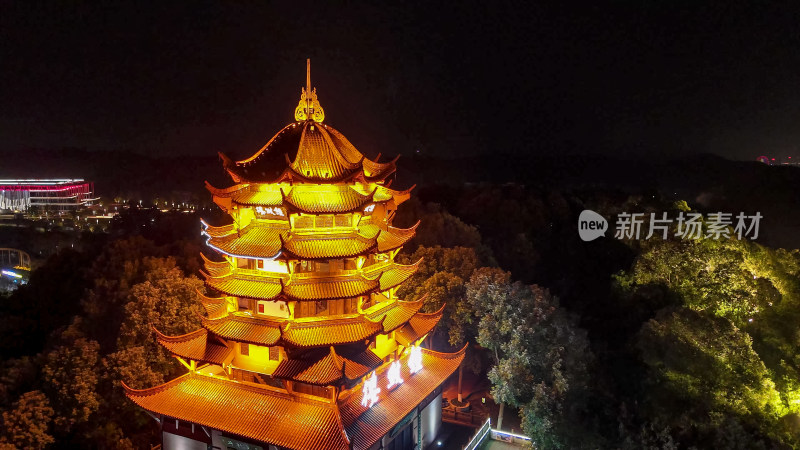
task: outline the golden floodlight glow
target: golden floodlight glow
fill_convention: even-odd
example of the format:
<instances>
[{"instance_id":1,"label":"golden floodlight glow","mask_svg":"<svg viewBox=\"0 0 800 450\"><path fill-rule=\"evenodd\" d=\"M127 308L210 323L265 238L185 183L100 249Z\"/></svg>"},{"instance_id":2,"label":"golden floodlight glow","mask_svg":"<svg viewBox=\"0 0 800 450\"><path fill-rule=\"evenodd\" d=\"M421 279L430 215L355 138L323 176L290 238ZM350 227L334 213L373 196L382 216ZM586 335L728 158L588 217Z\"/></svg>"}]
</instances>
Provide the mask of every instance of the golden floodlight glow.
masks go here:
<instances>
[{"instance_id":1,"label":"golden floodlight glow","mask_svg":"<svg viewBox=\"0 0 800 450\"><path fill-rule=\"evenodd\" d=\"M162 421L162 437L174 432L163 425L166 417L204 427L202 446L224 447L218 432L238 435L261 447L346 450L374 447L428 398L457 369L465 353L438 353L418 346L442 318L444 305L435 313L422 313L423 299L398 299L396 292L418 269L422 260L407 266L394 261L398 251L414 236L417 225L406 229L391 226L398 206L410 198L411 189L390 189L396 160L381 162L366 157L332 126L320 124L325 116L310 82L310 62L307 62L307 80L294 116L298 122L286 126L253 156L237 162L220 153L224 166L235 185L220 189L206 183L215 203L230 217L226 224L212 225L202 221L202 234L216 258L204 257L202 274L208 294L197 292L205 313L200 318L201 328L181 336L166 336L157 332L157 341L184 364L189 373L159 386L140 390L125 388L127 397ZM282 159L286 164L282 170L274 164Z\"/></svg>"}]
</instances>

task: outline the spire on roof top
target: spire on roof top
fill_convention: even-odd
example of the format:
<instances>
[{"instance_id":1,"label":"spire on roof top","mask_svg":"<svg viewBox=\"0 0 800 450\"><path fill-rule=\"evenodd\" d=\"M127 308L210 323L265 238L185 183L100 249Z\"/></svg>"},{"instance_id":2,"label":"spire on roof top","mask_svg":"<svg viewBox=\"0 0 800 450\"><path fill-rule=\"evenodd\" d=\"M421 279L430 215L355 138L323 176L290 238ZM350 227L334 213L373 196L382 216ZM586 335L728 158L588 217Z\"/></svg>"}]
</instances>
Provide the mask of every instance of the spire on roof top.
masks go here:
<instances>
[{"instance_id":1,"label":"spire on roof top","mask_svg":"<svg viewBox=\"0 0 800 450\"><path fill-rule=\"evenodd\" d=\"M299 103L295 111L295 120L300 121L312 120L316 122L321 123L324 119L324 111L318 101L315 87L312 91L310 80L310 59L307 59L307 68L306 87L302 89Z\"/></svg>"}]
</instances>

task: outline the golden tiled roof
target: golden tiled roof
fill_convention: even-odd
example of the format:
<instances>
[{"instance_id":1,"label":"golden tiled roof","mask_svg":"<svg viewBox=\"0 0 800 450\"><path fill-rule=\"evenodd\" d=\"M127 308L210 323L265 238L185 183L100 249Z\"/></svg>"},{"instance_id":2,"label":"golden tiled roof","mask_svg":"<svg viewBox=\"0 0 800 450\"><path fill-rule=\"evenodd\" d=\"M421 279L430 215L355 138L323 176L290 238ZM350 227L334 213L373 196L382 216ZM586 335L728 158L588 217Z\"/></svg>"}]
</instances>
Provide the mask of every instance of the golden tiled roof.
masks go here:
<instances>
[{"instance_id":1,"label":"golden tiled roof","mask_svg":"<svg viewBox=\"0 0 800 450\"><path fill-rule=\"evenodd\" d=\"M281 279L263 276L247 275L236 272L230 273L219 277L206 276L205 282L207 286L226 295L266 300L272 300L282 293Z\"/></svg>"},{"instance_id":2,"label":"golden tiled roof","mask_svg":"<svg viewBox=\"0 0 800 450\"><path fill-rule=\"evenodd\" d=\"M356 163L365 159L362 153L358 151L352 143L343 135L339 131L328 125L323 125L323 127L328 133L333 143L339 150L342 156L350 163Z\"/></svg>"},{"instance_id":3,"label":"golden tiled roof","mask_svg":"<svg viewBox=\"0 0 800 450\"><path fill-rule=\"evenodd\" d=\"M284 241L283 246L288 253L287 257L295 257L301 259L322 259L352 257L364 254L376 247L376 236L370 238L355 232L348 232L340 234L325 234L305 235L293 234L290 239Z\"/></svg>"},{"instance_id":4,"label":"golden tiled roof","mask_svg":"<svg viewBox=\"0 0 800 450\"><path fill-rule=\"evenodd\" d=\"M220 430L224 433L242 436L256 441L267 442L283 447L301 450L347 450L351 447L345 434L335 405L290 394L266 387L259 387L204 375L190 373L157 387L141 390L135 390L125 386L126 395L139 406L154 413Z\"/></svg>"},{"instance_id":5,"label":"golden tiled roof","mask_svg":"<svg viewBox=\"0 0 800 450\"><path fill-rule=\"evenodd\" d=\"M213 195L218 204L226 210L230 202L247 206L279 206L287 204L296 211L307 213L342 213L359 211L372 202L385 202L393 200L397 206L410 198L410 192L414 187L401 191L394 190L382 185L371 183L328 184L327 185L298 183L291 185L286 183L258 184L245 183L235 185L226 189L218 189L207 183L207 188Z\"/></svg>"},{"instance_id":6,"label":"golden tiled roof","mask_svg":"<svg viewBox=\"0 0 800 450\"><path fill-rule=\"evenodd\" d=\"M321 125L311 122L305 122L297 154L290 166L293 171L306 179L324 181L341 179L360 167L359 161L349 161L343 153L343 149L337 148L327 131Z\"/></svg>"},{"instance_id":7,"label":"golden tiled roof","mask_svg":"<svg viewBox=\"0 0 800 450\"><path fill-rule=\"evenodd\" d=\"M365 159L363 162L363 174L369 179L379 179L387 177L390 174L395 171L395 164L398 158L395 159L386 163L380 163Z\"/></svg>"},{"instance_id":8,"label":"golden tiled roof","mask_svg":"<svg viewBox=\"0 0 800 450\"><path fill-rule=\"evenodd\" d=\"M279 340L281 335L280 325L284 322L270 320L262 318L245 317L237 315L228 315L218 319L212 319L201 317L201 323L203 327L217 336L235 341L270 346L275 345Z\"/></svg>"},{"instance_id":9,"label":"golden tiled roof","mask_svg":"<svg viewBox=\"0 0 800 450\"><path fill-rule=\"evenodd\" d=\"M272 300L283 294L287 299L303 301L351 298L377 291L383 291L401 284L417 270L421 260L412 265L405 265L380 263L368 267L361 273L355 271L349 274L339 275L318 274L315 276L303 277L296 275L292 277L287 276L277 277L264 272L264 275L246 274L241 271L233 269L226 273L218 276L205 275L205 282L208 287L226 295L266 300Z\"/></svg>"},{"instance_id":10,"label":"golden tiled roof","mask_svg":"<svg viewBox=\"0 0 800 450\"><path fill-rule=\"evenodd\" d=\"M235 162L221 153L225 168L236 183L271 182L287 179L315 182L324 181L330 182L351 180L361 175L367 180L383 180L395 171L395 161L380 163L367 159L340 133L330 126L312 121L291 123L282 129L263 147L249 158ZM274 169L282 160L284 155L291 160L287 169L283 174L277 174Z\"/></svg>"},{"instance_id":11,"label":"golden tiled roof","mask_svg":"<svg viewBox=\"0 0 800 450\"><path fill-rule=\"evenodd\" d=\"M359 316L300 322L292 322L283 327L281 339L286 346L306 348L324 346L347 344L365 341L383 331L382 322L374 322L363 316Z\"/></svg>"},{"instance_id":12,"label":"golden tiled roof","mask_svg":"<svg viewBox=\"0 0 800 450\"><path fill-rule=\"evenodd\" d=\"M387 305L369 313L367 317L374 321L384 321L384 330L387 332L392 331L403 325L412 317L417 313L422 306L424 297L418 300L410 302L400 301L387 302Z\"/></svg>"},{"instance_id":13,"label":"golden tiled roof","mask_svg":"<svg viewBox=\"0 0 800 450\"><path fill-rule=\"evenodd\" d=\"M403 283L417 271L422 261L422 257L417 262L411 265L407 265L393 264L390 269L382 272L379 278L380 283L379 288L382 291L395 287Z\"/></svg>"},{"instance_id":14,"label":"golden tiled roof","mask_svg":"<svg viewBox=\"0 0 800 450\"><path fill-rule=\"evenodd\" d=\"M283 201L282 193L279 191L272 190L270 191L253 191L243 192L232 197L233 202L241 205L252 206L278 206L282 205Z\"/></svg>"},{"instance_id":15,"label":"golden tiled roof","mask_svg":"<svg viewBox=\"0 0 800 450\"><path fill-rule=\"evenodd\" d=\"M399 205L410 198L410 193L415 187L415 185L403 191L394 190L382 185L378 185L373 197L374 202L382 202L394 199L396 205Z\"/></svg>"},{"instance_id":16,"label":"golden tiled roof","mask_svg":"<svg viewBox=\"0 0 800 450\"><path fill-rule=\"evenodd\" d=\"M408 354L401 358L401 376L404 381L388 392L381 392L379 401L369 408L361 406L362 394L360 387L353 388L347 396L340 396L339 406L343 424L353 444L353 450L366 450L392 429L453 373L463 361L466 346L458 352L451 354L422 349L422 370L414 374L409 373L407 362ZM388 365L378 369L379 372L387 369ZM381 390L386 391L385 386Z\"/></svg>"},{"instance_id":17,"label":"golden tiled roof","mask_svg":"<svg viewBox=\"0 0 800 450\"><path fill-rule=\"evenodd\" d=\"M239 231L233 229L226 235L211 236L206 243L211 247L226 254L235 256L272 259L279 255L281 248L281 234L285 229L262 225L255 221ZM211 229L213 233L220 233L216 230L212 230L214 227L209 226L205 231L208 234Z\"/></svg>"},{"instance_id":18,"label":"golden tiled roof","mask_svg":"<svg viewBox=\"0 0 800 450\"><path fill-rule=\"evenodd\" d=\"M203 233L212 238L218 237L222 237L237 233L237 228L235 224L230 224L222 226L211 226L207 224L203 221L200 222L203 224Z\"/></svg>"},{"instance_id":19,"label":"golden tiled roof","mask_svg":"<svg viewBox=\"0 0 800 450\"><path fill-rule=\"evenodd\" d=\"M181 357L198 361L216 364L222 364L224 360L230 351L226 346L209 340L208 332L205 328L201 328L193 332L180 336L167 336L154 329L157 336L157 340L162 346L175 355Z\"/></svg>"},{"instance_id":20,"label":"golden tiled roof","mask_svg":"<svg viewBox=\"0 0 800 450\"><path fill-rule=\"evenodd\" d=\"M377 225L369 224L363 225L356 230L349 230L337 233L333 233L317 230L311 233L290 232L287 228L276 228L269 224L254 221L240 231L230 226L222 227L207 226L205 231L210 237L207 245L226 254L235 256L272 259L281 255L282 251L287 252L286 257L292 259L320 259L352 257L369 253L374 250L385 252L400 247L413 237L416 228L402 229L391 227L382 231ZM222 276L230 265L226 262L212 262L204 258L209 273L214 276Z\"/></svg>"},{"instance_id":21,"label":"golden tiled roof","mask_svg":"<svg viewBox=\"0 0 800 450\"><path fill-rule=\"evenodd\" d=\"M204 303L203 306L206 312L208 318L213 319L218 319L223 317L228 314L227 305L226 301L215 303Z\"/></svg>"},{"instance_id":22,"label":"golden tiled roof","mask_svg":"<svg viewBox=\"0 0 800 450\"><path fill-rule=\"evenodd\" d=\"M212 195L222 197L230 197L234 194L250 187L251 185L247 183L236 184L227 188L217 188L212 185L207 181L205 181L206 188Z\"/></svg>"},{"instance_id":23,"label":"golden tiled roof","mask_svg":"<svg viewBox=\"0 0 800 450\"><path fill-rule=\"evenodd\" d=\"M376 280L369 280L358 274L354 274L346 277L339 276L323 278L319 277L297 280L285 285L283 291L284 295L290 299L303 301L314 300L335 299L356 297L373 291L378 288L379 284Z\"/></svg>"},{"instance_id":24,"label":"golden tiled roof","mask_svg":"<svg viewBox=\"0 0 800 450\"><path fill-rule=\"evenodd\" d=\"M221 276L227 273L231 270L231 265L227 260L220 262L212 261L205 256L201 252L201 257L207 272L212 276Z\"/></svg>"},{"instance_id":25,"label":"golden tiled roof","mask_svg":"<svg viewBox=\"0 0 800 450\"><path fill-rule=\"evenodd\" d=\"M429 333L441 319L445 304L438 311L433 313L417 313L404 325L395 333L395 337L398 343L402 345L407 346L411 343L415 342Z\"/></svg>"},{"instance_id":26,"label":"golden tiled roof","mask_svg":"<svg viewBox=\"0 0 800 450\"><path fill-rule=\"evenodd\" d=\"M228 304L231 297L208 297L201 293L199 289L197 291L198 298L206 312L208 318L213 319L221 318L228 314Z\"/></svg>"},{"instance_id":27,"label":"golden tiled roof","mask_svg":"<svg viewBox=\"0 0 800 450\"><path fill-rule=\"evenodd\" d=\"M285 201L299 211L312 214L317 213L343 213L361 210L372 201L371 193L363 194L358 192L347 185L312 185L296 184L285 196Z\"/></svg>"},{"instance_id":28,"label":"golden tiled roof","mask_svg":"<svg viewBox=\"0 0 800 450\"><path fill-rule=\"evenodd\" d=\"M419 220L414 226L408 229L402 229L389 226L387 230L381 231L377 238L378 250L380 252L386 252L400 247L406 244L410 239L414 237L415 231L419 224Z\"/></svg>"},{"instance_id":29,"label":"golden tiled roof","mask_svg":"<svg viewBox=\"0 0 800 450\"><path fill-rule=\"evenodd\" d=\"M384 362L367 347L361 347L353 351L346 347L340 347L338 351L333 347L307 350L299 355L282 361L272 374L273 378L292 380L316 385L325 386L335 385L341 382L360 378Z\"/></svg>"},{"instance_id":30,"label":"golden tiled roof","mask_svg":"<svg viewBox=\"0 0 800 450\"><path fill-rule=\"evenodd\" d=\"M204 294L200 289L196 289L197 296L203 306L210 305L215 305L226 302L226 297L210 297Z\"/></svg>"},{"instance_id":31,"label":"golden tiled roof","mask_svg":"<svg viewBox=\"0 0 800 450\"><path fill-rule=\"evenodd\" d=\"M289 186L282 186L279 184L255 184L247 183L237 184L226 189L218 189L206 182L206 187L216 198L229 199L234 203L250 206L279 206L283 204L283 196L282 189Z\"/></svg>"}]
</instances>

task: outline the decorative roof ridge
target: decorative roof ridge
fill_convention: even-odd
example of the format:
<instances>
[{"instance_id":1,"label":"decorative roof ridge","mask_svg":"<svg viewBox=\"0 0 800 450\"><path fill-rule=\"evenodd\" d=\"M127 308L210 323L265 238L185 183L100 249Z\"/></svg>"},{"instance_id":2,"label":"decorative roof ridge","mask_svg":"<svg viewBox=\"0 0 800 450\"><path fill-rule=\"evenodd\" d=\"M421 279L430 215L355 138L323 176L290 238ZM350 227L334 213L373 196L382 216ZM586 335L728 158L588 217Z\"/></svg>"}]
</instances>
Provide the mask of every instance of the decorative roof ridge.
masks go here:
<instances>
[{"instance_id":1,"label":"decorative roof ridge","mask_svg":"<svg viewBox=\"0 0 800 450\"><path fill-rule=\"evenodd\" d=\"M424 300L427 296L427 293L415 300L409 301L399 300L398 298L398 306L401 307L421 308L423 304Z\"/></svg>"},{"instance_id":2,"label":"decorative roof ridge","mask_svg":"<svg viewBox=\"0 0 800 450\"><path fill-rule=\"evenodd\" d=\"M376 202L375 197L376 194L378 189L378 186L376 185L368 196L369 199L371 203L372 203ZM348 186L353 186L349 184L348 184Z\"/></svg>"},{"instance_id":3,"label":"decorative roof ridge","mask_svg":"<svg viewBox=\"0 0 800 450\"><path fill-rule=\"evenodd\" d=\"M455 352L451 353L444 352L440 352L430 349L424 348L420 348L424 354L428 354L432 356L440 358L449 360L458 358L464 355L470 343L465 343L463 347L459 350Z\"/></svg>"},{"instance_id":4,"label":"decorative roof ridge","mask_svg":"<svg viewBox=\"0 0 800 450\"><path fill-rule=\"evenodd\" d=\"M374 201L374 196L377 190L377 186L372 192L364 194L353 188L352 184L347 184L343 186L337 186L339 189L330 193L343 196L348 195L356 195L358 200L355 205L351 208L334 211L332 212L338 214L359 211L367 204ZM298 211L308 214L326 214L330 213L323 210L315 211L301 206L296 198L297 195L302 195L304 188L301 186L309 186L313 184L317 186L336 186L336 185L317 183L304 183L294 187L287 195L283 197L284 204L288 204Z\"/></svg>"},{"instance_id":5,"label":"decorative roof ridge","mask_svg":"<svg viewBox=\"0 0 800 450\"><path fill-rule=\"evenodd\" d=\"M203 306L209 319L218 319L227 316L229 312L228 311L227 306L223 301L218 303L204 303Z\"/></svg>"},{"instance_id":6,"label":"decorative roof ridge","mask_svg":"<svg viewBox=\"0 0 800 450\"><path fill-rule=\"evenodd\" d=\"M382 277L391 271L396 270L398 271L411 270L411 274L417 271L422 261L423 261L424 257L421 257L417 262L412 264L408 265L399 264L395 262L392 263L390 269L384 271L380 271L380 273L376 279L380 282ZM393 285L388 287L394 287Z\"/></svg>"},{"instance_id":7,"label":"decorative roof ridge","mask_svg":"<svg viewBox=\"0 0 800 450\"><path fill-rule=\"evenodd\" d=\"M368 163L365 165L371 166L377 172L381 172L387 168L391 168L396 169L396 163L399 159L401 155L399 154L389 161L382 163L368 159L364 160ZM363 162L362 165L363 168Z\"/></svg>"},{"instance_id":8,"label":"decorative roof ridge","mask_svg":"<svg viewBox=\"0 0 800 450\"><path fill-rule=\"evenodd\" d=\"M412 190L414 190L417 186L416 182L415 184L404 190L399 190L391 189L389 186L384 187L388 190L390 190L399 195L405 195L410 194Z\"/></svg>"},{"instance_id":9,"label":"decorative roof ridge","mask_svg":"<svg viewBox=\"0 0 800 450\"><path fill-rule=\"evenodd\" d=\"M422 308L425 295L416 300L408 302L399 300L393 304L391 308L380 310L382 311L377 311L370 315L370 317L375 317L382 314L383 319L387 320L391 317L390 321L391 325L387 327L384 322L384 331L389 332L400 328L407 324L419 311Z\"/></svg>"},{"instance_id":10,"label":"decorative roof ridge","mask_svg":"<svg viewBox=\"0 0 800 450\"><path fill-rule=\"evenodd\" d=\"M201 223L202 229L201 233L209 237L224 237L234 233L234 232L238 231L237 224L234 222L226 225L216 226L208 224L205 220L201 219ZM226 229L230 227L230 230Z\"/></svg>"},{"instance_id":11,"label":"decorative roof ridge","mask_svg":"<svg viewBox=\"0 0 800 450\"><path fill-rule=\"evenodd\" d=\"M319 183L321 180L309 178L288 167L271 183L289 182L298 181L303 183L314 184L346 183L357 182L380 182L397 170L396 167L385 173L382 172L372 176L367 176L362 165L350 174L342 178L332 178L328 180L323 180L327 183ZM247 180L243 179L236 182L250 182Z\"/></svg>"},{"instance_id":12,"label":"decorative roof ridge","mask_svg":"<svg viewBox=\"0 0 800 450\"><path fill-rule=\"evenodd\" d=\"M376 240L380 252L387 252L401 247L414 237L419 221L412 227L407 229L403 229L389 226L386 231L383 229Z\"/></svg>"},{"instance_id":13,"label":"decorative roof ridge","mask_svg":"<svg viewBox=\"0 0 800 450\"><path fill-rule=\"evenodd\" d=\"M220 297L209 297L204 294L200 292L199 288L196 288L195 291L198 295L201 302L201 303L218 304L224 303L226 300L226 296Z\"/></svg>"},{"instance_id":14,"label":"decorative roof ridge","mask_svg":"<svg viewBox=\"0 0 800 450\"><path fill-rule=\"evenodd\" d=\"M350 258L369 253L377 247L377 242L372 239L357 235L347 239L352 239L367 243L370 245L362 250L337 254L336 258ZM307 260L312 261L318 260L331 259L331 255L301 255L284 246L282 254L285 259ZM301 244L310 241L307 239L300 239L293 244ZM292 240L288 240L287 244L292 245ZM343 240L346 238L334 238L337 239Z\"/></svg>"},{"instance_id":15,"label":"decorative roof ridge","mask_svg":"<svg viewBox=\"0 0 800 450\"><path fill-rule=\"evenodd\" d=\"M203 263L217 267L230 266L230 264L227 260L223 261L212 261L201 252L200 251L201 259L205 262Z\"/></svg>"},{"instance_id":16,"label":"decorative roof ridge","mask_svg":"<svg viewBox=\"0 0 800 450\"><path fill-rule=\"evenodd\" d=\"M400 301L399 299L395 299L395 300L391 302L387 302L387 304L382 306L376 310L372 312L367 314L365 313L366 316L374 317L387 312L397 306L397 305Z\"/></svg>"},{"instance_id":17,"label":"decorative roof ridge","mask_svg":"<svg viewBox=\"0 0 800 450\"><path fill-rule=\"evenodd\" d=\"M354 184L346 183L348 184L328 183L320 183L318 180L313 182L299 184L295 186L298 190L302 190L306 187L317 186L335 187L339 190L345 192L350 191L358 195L363 198L369 198L372 193L378 189L377 185L369 194L363 194L354 189ZM292 189L293 192L296 189Z\"/></svg>"},{"instance_id":18,"label":"decorative roof ridge","mask_svg":"<svg viewBox=\"0 0 800 450\"><path fill-rule=\"evenodd\" d=\"M240 279L238 280L258 282L269 284L275 284L279 282L283 285L284 277L279 276L275 277L266 275L252 275L238 272L235 268L231 268L231 271L223 275L213 276L201 270L200 272L206 280L212 279L215 280L221 280L229 278Z\"/></svg>"},{"instance_id":19,"label":"decorative roof ridge","mask_svg":"<svg viewBox=\"0 0 800 450\"><path fill-rule=\"evenodd\" d=\"M377 237L377 233L371 237L361 233L361 228L365 228L368 226L373 226L379 229L380 228L372 224L367 224L356 230L349 229L341 230L334 230L333 232L325 231L321 231L315 228L307 232L305 231L299 231L292 232L290 238L287 242L291 240L297 240L314 239L325 236L331 239L342 239L352 237L352 238L359 237L366 239L374 239Z\"/></svg>"},{"instance_id":20,"label":"decorative roof ridge","mask_svg":"<svg viewBox=\"0 0 800 450\"><path fill-rule=\"evenodd\" d=\"M134 389L121 382L127 394L141 397L156 394L183 382L190 379L197 378L217 384L225 385L252 392L261 393L267 393L270 395L302 403L324 406L328 408L337 406L325 400L318 400L309 396L298 396L286 391L269 386L235 382L231 380L223 378L219 378L194 372L188 372L160 385L154 387L142 389Z\"/></svg>"},{"instance_id":21,"label":"decorative roof ridge","mask_svg":"<svg viewBox=\"0 0 800 450\"><path fill-rule=\"evenodd\" d=\"M428 295L426 294L417 299L418 300L408 301L397 299L391 302L388 302L380 308L365 315L371 317L375 317L381 314L384 314L391 310L396 308L409 307L413 308L422 306L424 298Z\"/></svg>"},{"instance_id":22,"label":"decorative roof ridge","mask_svg":"<svg viewBox=\"0 0 800 450\"><path fill-rule=\"evenodd\" d=\"M341 417L341 413L338 404L339 403L335 401L330 404L332 409L334 412L334 416L339 426L338 428L345 442L352 448L352 442L345 429L344 423ZM344 371L344 363L343 361L342 374L345 379L349 379Z\"/></svg>"},{"instance_id":23,"label":"decorative roof ridge","mask_svg":"<svg viewBox=\"0 0 800 450\"><path fill-rule=\"evenodd\" d=\"M354 270L352 273L335 275L327 275L323 276L318 273L316 277L306 277L302 278L298 277L290 277L293 285L303 285L329 283L364 280L365 281L376 281L377 277L373 279L368 278L358 271Z\"/></svg>"},{"instance_id":24,"label":"decorative roof ridge","mask_svg":"<svg viewBox=\"0 0 800 450\"><path fill-rule=\"evenodd\" d=\"M337 176L329 172L330 179L335 180L349 171L355 170L361 166L357 163L352 163L344 157L333 143L327 131L322 127L314 128L315 122L311 121L304 122L297 153L294 158L294 160L290 162L289 166L294 172L299 174L297 167L303 164L311 164L312 158L308 158L306 153L312 151L312 143L307 143L307 139L311 139L310 133L318 131L323 143L320 148L313 149L322 151L322 159L330 161L329 157L333 159L332 163L337 164L342 169L342 173ZM311 179L304 175L303 177L309 180L315 180L320 177L315 176ZM334 166L330 165L332 171Z\"/></svg>"},{"instance_id":25,"label":"decorative roof ridge","mask_svg":"<svg viewBox=\"0 0 800 450\"><path fill-rule=\"evenodd\" d=\"M370 320L367 316L359 314L355 314L344 317L335 317L322 320L302 321L287 321L283 331L290 331L290 329L301 329L318 327L322 325L327 326L354 324L367 322L374 323L379 323L379 321Z\"/></svg>"},{"instance_id":26,"label":"decorative roof ridge","mask_svg":"<svg viewBox=\"0 0 800 450\"><path fill-rule=\"evenodd\" d=\"M135 389L128 386L124 381L119 381L128 396L136 396L143 397L156 394L168 389L184 381L184 378L190 378L195 374L192 372L188 372L162 384L153 387L141 389Z\"/></svg>"},{"instance_id":27,"label":"decorative roof ridge","mask_svg":"<svg viewBox=\"0 0 800 450\"><path fill-rule=\"evenodd\" d=\"M274 226L276 221L263 220L259 219L252 219L246 226L238 229L235 227L236 223L220 226L214 226L206 224L206 228L221 229L226 227L233 226L233 232L224 235L216 236L214 237L227 237L237 231L240 236L247 233L253 229L268 229L280 231L290 230L288 226L282 223L278 226ZM204 231L208 236L208 231Z\"/></svg>"},{"instance_id":28,"label":"decorative roof ridge","mask_svg":"<svg viewBox=\"0 0 800 450\"><path fill-rule=\"evenodd\" d=\"M283 128L277 133L260 149L254 154L251 157L235 162L235 165L240 166L255 161L278 137L283 132L288 129L297 125L297 122L294 122L287 125Z\"/></svg>"},{"instance_id":29,"label":"decorative roof ridge","mask_svg":"<svg viewBox=\"0 0 800 450\"><path fill-rule=\"evenodd\" d=\"M341 140L345 143L351 147L355 149L355 147L343 134L333 127L326 125L324 126L327 132L332 135L336 138ZM364 161L374 164L380 165L385 164L387 165L395 163L397 159L396 157L395 160L385 163L379 163L378 160L382 154L379 153L375 160L368 158L361 152L356 149L360 153L362 157L359 162L362 166Z\"/></svg>"},{"instance_id":30,"label":"decorative roof ridge","mask_svg":"<svg viewBox=\"0 0 800 450\"><path fill-rule=\"evenodd\" d=\"M385 323L387 316L388 315L383 315L380 320L380 329L385 332L387 331L385 327ZM372 321L368 318L368 320ZM375 323L374 321L373 323Z\"/></svg>"},{"instance_id":31,"label":"decorative roof ridge","mask_svg":"<svg viewBox=\"0 0 800 450\"><path fill-rule=\"evenodd\" d=\"M157 336L157 340L162 341L173 343L180 343L188 341L193 339L201 335L207 335L208 331L204 328L200 328L191 332L182 335L174 336L170 336L160 332L155 326L151 325L151 329L155 332Z\"/></svg>"},{"instance_id":32,"label":"decorative roof ridge","mask_svg":"<svg viewBox=\"0 0 800 450\"><path fill-rule=\"evenodd\" d=\"M340 376L344 376L344 366L345 362L344 358L340 357L337 353L334 346L332 344L330 347L329 354L332 358L336 368L340 371Z\"/></svg>"},{"instance_id":33,"label":"decorative roof ridge","mask_svg":"<svg viewBox=\"0 0 800 450\"><path fill-rule=\"evenodd\" d=\"M432 318L434 317L443 315L443 311L446 305L445 301L438 310L434 312L430 313L417 312L414 316L414 317L421 316L421 318ZM421 301L427 294L421 297L420 298Z\"/></svg>"},{"instance_id":34,"label":"decorative roof ridge","mask_svg":"<svg viewBox=\"0 0 800 450\"><path fill-rule=\"evenodd\" d=\"M223 161L223 166L225 170L234 182L235 183L240 183L244 180L232 169L235 167L235 164L231 158L221 151L219 151L218 154L219 158Z\"/></svg>"},{"instance_id":35,"label":"decorative roof ridge","mask_svg":"<svg viewBox=\"0 0 800 450\"><path fill-rule=\"evenodd\" d=\"M370 281L379 281L382 274L391 270L395 268L399 264L392 261L392 262L383 261L363 267L358 273L360 274L363 279ZM380 266L373 269L370 269L375 266ZM372 274L371 277L366 274L368 273Z\"/></svg>"},{"instance_id":36,"label":"decorative roof ridge","mask_svg":"<svg viewBox=\"0 0 800 450\"><path fill-rule=\"evenodd\" d=\"M326 126L320 129L322 136L329 148L333 150L334 156L342 166L346 167L348 170L352 170L362 166L365 157L362 153L358 152L360 155L359 161L355 162L350 162L340 151L340 150L334 143Z\"/></svg>"},{"instance_id":37,"label":"decorative roof ridge","mask_svg":"<svg viewBox=\"0 0 800 450\"><path fill-rule=\"evenodd\" d=\"M416 231L422 220L418 220L414 225L408 228L404 228L394 227L390 225L388 227L387 231L392 232L396 234L406 234L406 233L410 234Z\"/></svg>"},{"instance_id":38,"label":"decorative roof ridge","mask_svg":"<svg viewBox=\"0 0 800 450\"><path fill-rule=\"evenodd\" d=\"M208 181L206 179L205 184L206 189L213 195L222 196L228 196L233 193L250 188L252 188L252 183L247 182L234 184L234 185L227 188L218 188L214 186Z\"/></svg>"},{"instance_id":39,"label":"decorative roof ridge","mask_svg":"<svg viewBox=\"0 0 800 450\"><path fill-rule=\"evenodd\" d=\"M229 314L219 318L214 319L206 317L200 314L196 314L201 318L201 323L204 327L208 324L214 324L226 321L230 321L266 326L271 326L280 328L282 325L286 323L286 320L276 320L258 317L251 317Z\"/></svg>"}]
</instances>

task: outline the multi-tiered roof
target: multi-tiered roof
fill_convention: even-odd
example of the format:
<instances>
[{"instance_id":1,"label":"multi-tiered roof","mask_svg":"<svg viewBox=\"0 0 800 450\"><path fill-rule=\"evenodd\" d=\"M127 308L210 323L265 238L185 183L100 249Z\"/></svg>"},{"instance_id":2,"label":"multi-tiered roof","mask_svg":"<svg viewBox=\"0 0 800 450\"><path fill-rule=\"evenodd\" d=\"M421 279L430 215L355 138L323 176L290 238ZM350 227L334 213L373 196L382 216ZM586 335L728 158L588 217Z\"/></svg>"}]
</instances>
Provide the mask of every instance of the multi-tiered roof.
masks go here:
<instances>
[{"instance_id":1,"label":"multi-tiered roof","mask_svg":"<svg viewBox=\"0 0 800 450\"><path fill-rule=\"evenodd\" d=\"M315 92L308 82L295 114L295 122L285 127L252 157L236 162L221 154L225 167L236 185L223 189L207 186L217 204L232 217L232 224L219 226L202 223L208 246L220 255L215 261L204 257L205 283L212 295L198 294L206 312L200 329L176 338L157 333L158 342L184 363L191 372L158 387L141 390L126 389L128 397L142 407L161 416L196 423L231 435L290 448L368 448L397 424L454 371L463 359L463 352L443 354L418 347L442 316L442 311L421 313L422 300L401 301L395 290L415 272L419 264L402 265L395 262L396 253L414 234L414 228L401 229L390 226L398 205L408 199L411 191L390 189L396 163L367 159L340 133L326 124ZM381 395L368 399L364 381L377 377ZM399 375L403 382L389 386Z\"/></svg>"}]
</instances>

